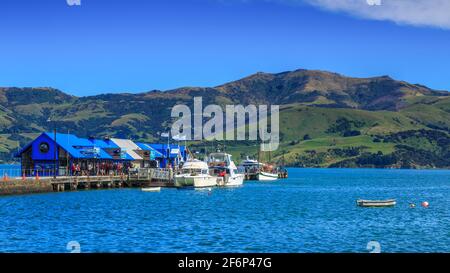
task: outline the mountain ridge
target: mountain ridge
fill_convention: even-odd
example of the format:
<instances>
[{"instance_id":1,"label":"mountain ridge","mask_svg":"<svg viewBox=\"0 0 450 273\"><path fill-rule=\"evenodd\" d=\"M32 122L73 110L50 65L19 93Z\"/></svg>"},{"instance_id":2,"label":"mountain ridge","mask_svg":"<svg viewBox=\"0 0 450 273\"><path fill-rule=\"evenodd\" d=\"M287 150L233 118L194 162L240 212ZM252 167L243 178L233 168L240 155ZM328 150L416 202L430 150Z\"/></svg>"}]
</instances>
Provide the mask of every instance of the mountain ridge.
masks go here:
<instances>
[{"instance_id":1,"label":"mountain ridge","mask_svg":"<svg viewBox=\"0 0 450 273\"><path fill-rule=\"evenodd\" d=\"M209 90L216 90L224 92L233 92L233 88L240 84L245 84L249 81L259 81L266 80L265 84L284 76L284 80L288 80L294 76L303 76L304 91L308 92L321 91L332 91L330 85L324 84L323 81L330 77L339 82L335 87L348 87L348 83L352 84L361 83L374 83L384 81L396 83L401 87L408 87L417 91L435 95L448 96L448 91L444 90L436 90L421 84L414 84L400 80L396 80L387 75L368 77L352 77L337 73L321 70L317 70L297 69L297 70L274 73L258 72L234 81L229 82L212 87L203 87L187 86L166 90L160 90L154 89L149 91L137 92L124 92L112 93L108 92L94 95L84 96L77 96L68 94L58 89L50 87L0 87L0 95L3 96L5 91L34 92L45 92L56 93L73 98L92 98L108 96L140 96L156 94L173 94ZM316 80L322 83L322 90L318 88ZM323 90L324 86L326 90Z\"/></svg>"},{"instance_id":2,"label":"mountain ridge","mask_svg":"<svg viewBox=\"0 0 450 273\"><path fill-rule=\"evenodd\" d=\"M392 153L398 156L412 154L411 151L398 152L393 144L369 143L372 138L393 140L389 135L409 131L411 136L423 138L420 144L427 148L433 146L423 144L432 140L436 135L412 133L418 130L431 130L438 131L446 135L450 132L450 92L432 89L422 85L399 81L387 76L364 78L347 77L340 74L326 71L298 69L298 70L273 73L259 72L240 79L213 87L183 87L165 91L154 90L138 93L110 93L79 97L67 94L60 90L48 87L40 88L0 88L0 154L4 161L11 160L12 151L16 149L17 141L23 146L35 133L51 130L55 127L62 132L70 131L85 137L93 135L100 137L106 135L145 141L159 141L159 133L170 127L172 120L170 116L171 108L177 104L185 104L192 107L194 97L199 96L203 97L203 105L212 104L224 105L229 104L280 104L281 149L295 166L309 161L304 158L315 157L310 152L324 153L324 158L335 158L342 152L327 152L341 146L356 145L363 151ZM441 162L446 153L441 148L435 162ZM337 158L345 161L345 166L354 164L351 157ZM333 164L340 166L337 160L322 161L319 165ZM238 153L246 148L237 143ZM303 149L313 144L314 149ZM432 152L422 153L425 158ZM310 161L318 163L316 158ZM316 139L323 146L318 146ZM421 160L419 165L427 160ZM413 166L417 163L407 163Z\"/></svg>"}]
</instances>

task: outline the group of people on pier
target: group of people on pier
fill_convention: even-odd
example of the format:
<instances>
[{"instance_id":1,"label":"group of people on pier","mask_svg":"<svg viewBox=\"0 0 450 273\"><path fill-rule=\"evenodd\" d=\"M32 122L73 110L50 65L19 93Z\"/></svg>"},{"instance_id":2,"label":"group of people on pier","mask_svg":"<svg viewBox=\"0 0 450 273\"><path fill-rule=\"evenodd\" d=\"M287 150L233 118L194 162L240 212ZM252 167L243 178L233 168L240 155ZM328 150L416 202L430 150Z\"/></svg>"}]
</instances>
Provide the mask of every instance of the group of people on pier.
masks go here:
<instances>
[{"instance_id":1,"label":"group of people on pier","mask_svg":"<svg viewBox=\"0 0 450 273\"><path fill-rule=\"evenodd\" d=\"M84 176L88 175L95 176L123 175L129 174L130 169L134 168L132 162L95 162L97 163L91 162L80 162L76 163L74 162L70 167L70 174L73 176Z\"/></svg>"}]
</instances>

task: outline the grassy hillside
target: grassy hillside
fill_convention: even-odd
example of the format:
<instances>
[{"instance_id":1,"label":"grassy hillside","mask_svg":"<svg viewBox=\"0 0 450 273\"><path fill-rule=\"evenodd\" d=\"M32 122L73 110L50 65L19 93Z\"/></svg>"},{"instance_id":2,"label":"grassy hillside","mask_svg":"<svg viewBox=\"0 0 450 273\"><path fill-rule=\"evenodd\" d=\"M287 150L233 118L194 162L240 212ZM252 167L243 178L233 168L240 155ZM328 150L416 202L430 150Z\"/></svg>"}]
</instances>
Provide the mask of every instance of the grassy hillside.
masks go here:
<instances>
[{"instance_id":1,"label":"grassy hillside","mask_svg":"<svg viewBox=\"0 0 450 273\"><path fill-rule=\"evenodd\" d=\"M166 131L174 120L170 115L172 107L177 104L185 104L192 108L194 97L203 97L203 106L210 104L224 105L229 104L280 104L280 116L281 144L278 150L270 154L261 155L267 160L284 161L287 165L297 166L326 167L330 166L343 167L450 167L445 158L448 153L448 148L445 143L450 131L450 97L448 92L433 90L424 86L395 80L387 76L368 78L353 78L330 72L299 70L275 74L258 73L239 80L214 87L187 87L166 91L152 91L135 94L108 94L86 97L71 96L52 88L0 88L0 162L11 162L18 145L23 146L39 133L57 128L58 132L71 132L83 137L95 136L100 137L107 136L154 142L161 141L160 132ZM257 157L258 145L255 141L221 143L239 159L247 155ZM205 143L192 143L193 149L212 151L217 142ZM395 138L400 134L402 139Z\"/></svg>"},{"instance_id":2,"label":"grassy hillside","mask_svg":"<svg viewBox=\"0 0 450 273\"><path fill-rule=\"evenodd\" d=\"M262 160L279 162L291 166L314 167L355 167L432 168L436 167L443 168L449 167L443 156L450 153L450 147L444 143L450 140L448 131L427 127L439 118L435 115L427 115L422 113L422 109L415 114L413 110L417 105L404 111L395 112L389 111L370 111L340 108L329 108L315 107L296 104L283 106L280 113L281 144L278 150L271 153L258 153L259 144L255 142L227 142L200 144L193 143L193 148L202 151L206 148L210 151L216 146L221 147L225 144L226 151L232 154L238 161L244 159L247 155L255 158L259 156ZM418 158L426 152L429 161L417 162L405 161L405 157L414 158L416 152ZM371 162L394 155L397 156L385 165ZM419 150L405 153L406 148ZM357 163L363 159L366 159L363 164ZM369 155L375 157L368 159ZM445 103L440 105L445 107ZM437 134L438 136L428 134Z\"/></svg>"}]
</instances>

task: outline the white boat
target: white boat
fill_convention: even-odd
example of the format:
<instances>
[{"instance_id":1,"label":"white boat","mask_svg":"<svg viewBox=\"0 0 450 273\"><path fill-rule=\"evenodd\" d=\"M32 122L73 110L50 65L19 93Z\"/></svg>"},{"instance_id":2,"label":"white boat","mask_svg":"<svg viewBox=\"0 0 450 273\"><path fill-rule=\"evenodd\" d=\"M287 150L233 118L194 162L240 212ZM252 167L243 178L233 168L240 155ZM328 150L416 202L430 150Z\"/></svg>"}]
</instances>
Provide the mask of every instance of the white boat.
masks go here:
<instances>
[{"instance_id":1,"label":"white boat","mask_svg":"<svg viewBox=\"0 0 450 273\"><path fill-rule=\"evenodd\" d=\"M243 160L239 166L244 168L246 172L252 172L257 173L258 171L263 165L262 163L258 162L258 160L251 159L247 156L248 157L244 160Z\"/></svg>"},{"instance_id":2,"label":"white boat","mask_svg":"<svg viewBox=\"0 0 450 273\"><path fill-rule=\"evenodd\" d=\"M232 160L230 154L218 152L216 153L212 153L209 155L208 162L209 168L213 175L217 177L217 185L227 187L237 186L241 186L244 180L244 176L243 169L238 169L235 164Z\"/></svg>"},{"instance_id":3,"label":"white boat","mask_svg":"<svg viewBox=\"0 0 450 273\"><path fill-rule=\"evenodd\" d=\"M208 163L195 159L189 161L185 162L181 170L181 174L175 175L175 186L180 188L183 187L189 187L200 188L211 187L216 186L217 178L209 174Z\"/></svg>"},{"instance_id":4,"label":"white boat","mask_svg":"<svg viewBox=\"0 0 450 273\"><path fill-rule=\"evenodd\" d=\"M258 161L259 160L250 159L247 155L247 158L241 162L241 163L238 167L238 168L242 168L244 169L245 177L246 180L259 180L257 179L257 175L263 165L263 164Z\"/></svg>"},{"instance_id":5,"label":"white boat","mask_svg":"<svg viewBox=\"0 0 450 273\"><path fill-rule=\"evenodd\" d=\"M262 181L270 181L277 180L279 177L278 173L278 169L273 166L272 164L266 163L261 167L257 175L257 180Z\"/></svg>"},{"instance_id":6,"label":"white boat","mask_svg":"<svg viewBox=\"0 0 450 273\"><path fill-rule=\"evenodd\" d=\"M278 173L272 173L260 171L257 175L257 180L262 181L270 181L277 180L278 178Z\"/></svg>"},{"instance_id":7,"label":"white boat","mask_svg":"<svg viewBox=\"0 0 450 273\"><path fill-rule=\"evenodd\" d=\"M144 192L159 192L161 189L161 187L147 187L146 188L142 188L140 189Z\"/></svg>"}]
</instances>

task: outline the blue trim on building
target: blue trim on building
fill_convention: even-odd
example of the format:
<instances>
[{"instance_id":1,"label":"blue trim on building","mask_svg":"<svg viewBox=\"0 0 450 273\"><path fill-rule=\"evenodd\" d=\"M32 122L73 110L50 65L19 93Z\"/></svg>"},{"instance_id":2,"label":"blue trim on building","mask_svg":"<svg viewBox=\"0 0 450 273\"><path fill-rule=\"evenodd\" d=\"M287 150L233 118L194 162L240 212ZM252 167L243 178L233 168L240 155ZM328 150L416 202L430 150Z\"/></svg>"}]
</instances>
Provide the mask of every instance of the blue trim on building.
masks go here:
<instances>
[{"instance_id":1,"label":"blue trim on building","mask_svg":"<svg viewBox=\"0 0 450 273\"><path fill-rule=\"evenodd\" d=\"M164 157L164 155L152 147L151 146L150 144L137 142L135 144L139 147L144 150L149 151L154 153L154 157L156 158L160 158Z\"/></svg>"},{"instance_id":2,"label":"blue trim on building","mask_svg":"<svg viewBox=\"0 0 450 273\"><path fill-rule=\"evenodd\" d=\"M19 151L15 157L22 157L21 155L31 147L31 158L34 163L34 169L49 169L53 168L54 162L55 149L57 149L57 165L60 166L59 161L59 153L61 149L68 153L70 157L69 165L75 160L110 160L116 162L136 160L128 154L125 150L123 150L111 140L106 139L80 138L72 134L68 134L56 133L56 143L54 137L54 133L50 132L44 132L34 140ZM186 153L185 146L180 146L176 144L166 145L168 144L154 144L138 142L136 144L140 149L151 152L150 159L159 161L159 167L167 167L168 163L167 157L172 165L179 161L176 159L186 160ZM111 152L115 152L115 156L111 156ZM168 148L171 150L168 156Z\"/></svg>"}]
</instances>

